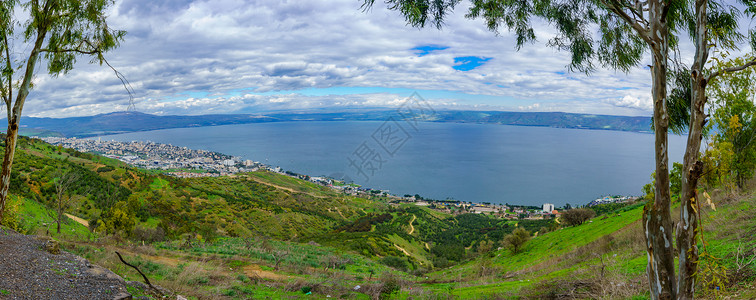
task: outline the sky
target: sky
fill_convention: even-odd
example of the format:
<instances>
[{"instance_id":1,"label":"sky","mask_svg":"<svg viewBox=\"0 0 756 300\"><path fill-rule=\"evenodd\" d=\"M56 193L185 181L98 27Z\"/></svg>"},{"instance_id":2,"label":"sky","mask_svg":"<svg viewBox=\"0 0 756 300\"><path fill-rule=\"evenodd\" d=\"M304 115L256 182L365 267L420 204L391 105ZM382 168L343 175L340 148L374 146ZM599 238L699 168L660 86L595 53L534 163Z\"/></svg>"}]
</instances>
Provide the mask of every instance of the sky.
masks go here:
<instances>
[{"instance_id":1,"label":"sky","mask_svg":"<svg viewBox=\"0 0 756 300\"><path fill-rule=\"evenodd\" d=\"M450 15L443 30L410 28L398 12L387 10L381 0L369 11L360 10L361 0L253 1L216 0L204 1L165 0L119 0L108 11L108 25L128 32L120 48L105 55L110 63L127 78L134 90L134 108L140 112L164 115L194 115L214 113L261 113L285 110L317 110L338 111L346 109L396 107L415 91L436 109L527 111L559 111L580 113L651 116L650 75L646 57L641 65L628 73L601 68L589 75L568 72L569 54L544 46L552 33L546 24L536 24L537 42L516 50L513 34L503 31L498 35L487 30L483 21L466 19L466 0ZM25 116L46 117L86 116L125 110L129 103L129 95L111 69L81 58L72 72L53 79L39 69L24 111Z\"/></svg>"}]
</instances>

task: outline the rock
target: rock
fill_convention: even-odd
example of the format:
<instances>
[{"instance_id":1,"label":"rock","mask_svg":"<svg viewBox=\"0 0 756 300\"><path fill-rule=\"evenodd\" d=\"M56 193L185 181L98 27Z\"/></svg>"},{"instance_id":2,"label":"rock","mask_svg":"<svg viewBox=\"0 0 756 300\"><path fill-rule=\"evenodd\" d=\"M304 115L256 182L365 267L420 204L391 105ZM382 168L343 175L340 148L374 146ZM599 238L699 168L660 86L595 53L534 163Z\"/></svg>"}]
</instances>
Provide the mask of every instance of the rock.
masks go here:
<instances>
[{"instance_id":1,"label":"rock","mask_svg":"<svg viewBox=\"0 0 756 300\"><path fill-rule=\"evenodd\" d=\"M114 296L113 300L131 300L133 296L128 293L124 292L120 292Z\"/></svg>"},{"instance_id":2,"label":"rock","mask_svg":"<svg viewBox=\"0 0 756 300\"><path fill-rule=\"evenodd\" d=\"M149 291L150 289L150 287L146 284L142 282L136 281L127 281L126 283L127 285L139 290L145 291Z\"/></svg>"},{"instance_id":3,"label":"rock","mask_svg":"<svg viewBox=\"0 0 756 300\"><path fill-rule=\"evenodd\" d=\"M44 245L46 251L52 254L56 255L60 253L60 247L58 242L52 239L50 239L46 241Z\"/></svg>"},{"instance_id":4,"label":"rock","mask_svg":"<svg viewBox=\"0 0 756 300\"><path fill-rule=\"evenodd\" d=\"M177 295L177 296L176 300L189 300L181 295Z\"/></svg>"},{"instance_id":5,"label":"rock","mask_svg":"<svg viewBox=\"0 0 756 300\"><path fill-rule=\"evenodd\" d=\"M96 265L89 265L87 269L83 271L88 276L95 278L103 278L120 281L120 282L124 282L124 279L111 271L100 266Z\"/></svg>"}]
</instances>

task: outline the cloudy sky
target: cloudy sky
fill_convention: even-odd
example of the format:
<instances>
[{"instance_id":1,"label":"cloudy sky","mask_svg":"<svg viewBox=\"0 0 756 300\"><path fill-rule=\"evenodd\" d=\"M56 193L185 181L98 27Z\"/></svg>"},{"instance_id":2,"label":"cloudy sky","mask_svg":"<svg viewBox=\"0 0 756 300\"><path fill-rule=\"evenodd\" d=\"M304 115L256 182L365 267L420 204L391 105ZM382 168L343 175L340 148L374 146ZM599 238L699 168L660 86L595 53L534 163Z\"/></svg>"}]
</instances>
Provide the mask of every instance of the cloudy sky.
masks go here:
<instances>
[{"instance_id":1,"label":"cloudy sky","mask_svg":"<svg viewBox=\"0 0 756 300\"><path fill-rule=\"evenodd\" d=\"M466 6L460 5L442 30L410 28L397 12L387 10L380 0L370 12L360 10L361 0L256 1L217 0L201 1L169 0L118 0L109 13L109 26L129 31L120 49L107 54L109 61L130 81L135 93L134 104L138 111L157 114L257 113L280 110L341 109L371 107L391 107L416 91L437 109L456 109L534 111L559 111L625 115L650 115L650 74L645 66L626 73L600 69L589 76L567 72L568 54L543 46L550 33L547 26L538 27L539 42L516 51L512 35L504 31L499 37L486 29L482 21L465 19ZM42 117L82 116L125 110L130 98L110 68L87 64L88 59L81 59L75 70L64 76L52 78L43 73L38 73L35 89L27 101L24 115Z\"/></svg>"}]
</instances>

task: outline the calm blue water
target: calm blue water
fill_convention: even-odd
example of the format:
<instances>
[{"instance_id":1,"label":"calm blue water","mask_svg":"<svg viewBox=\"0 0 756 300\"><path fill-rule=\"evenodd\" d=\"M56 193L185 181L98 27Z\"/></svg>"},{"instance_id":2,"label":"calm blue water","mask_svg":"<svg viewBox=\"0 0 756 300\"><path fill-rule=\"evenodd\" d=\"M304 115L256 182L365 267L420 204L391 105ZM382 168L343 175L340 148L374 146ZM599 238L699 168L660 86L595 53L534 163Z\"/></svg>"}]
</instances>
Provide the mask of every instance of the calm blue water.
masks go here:
<instances>
[{"instance_id":1,"label":"calm blue water","mask_svg":"<svg viewBox=\"0 0 756 300\"><path fill-rule=\"evenodd\" d=\"M101 138L123 141L142 140L215 151L261 162L299 173L311 175L347 176L355 182L371 188L386 189L397 195L418 194L436 199L451 198L464 201L540 205L547 202L557 204L584 204L602 195L640 195L642 185L649 182L654 167L653 154L653 135L624 132L493 125L443 123L419 123L416 130L404 123L405 131L392 132L398 127L386 127L383 122L359 121L339 122L284 122L173 129L105 136ZM670 161L681 161L685 142L684 137L670 136ZM350 164L349 158L364 169L362 175Z\"/></svg>"}]
</instances>

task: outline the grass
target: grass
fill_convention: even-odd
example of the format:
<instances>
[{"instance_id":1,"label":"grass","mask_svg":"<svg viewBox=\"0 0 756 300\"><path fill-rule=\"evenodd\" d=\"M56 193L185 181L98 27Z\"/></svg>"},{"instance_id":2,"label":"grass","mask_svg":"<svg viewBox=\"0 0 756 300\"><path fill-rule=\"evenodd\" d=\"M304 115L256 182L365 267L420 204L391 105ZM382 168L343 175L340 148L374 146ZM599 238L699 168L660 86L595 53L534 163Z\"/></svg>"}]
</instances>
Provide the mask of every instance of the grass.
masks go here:
<instances>
[{"instance_id":1,"label":"grass","mask_svg":"<svg viewBox=\"0 0 756 300\"><path fill-rule=\"evenodd\" d=\"M643 207L637 207L628 211L604 217L599 217L579 226L563 228L531 239L520 253L513 254L506 250L495 251L488 266L482 261L487 258L481 258L444 270L428 274L429 278L438 281L454 281L451 294L462 298L483 295L517 294L539 282L553 280L557 278L569 278L591 276L591 274L585 274L585 270L594 270L602 264L602 259L609 267L608 271L633 278L639 276L645 271L645 257L641 251L623 251L624 245L612 245L639 238L628 233L634 226L638 226ZM600 258L593 253L607 250L595 249L602 247L612 250L613 254ZM492 270L494 274L481 275L483 266ZM611 235L619 236L627 230L627 238L606 238ZM444 288L429 287L438 292L446 292Z\"/></svg>"},{"instance_id":2,"label":"grass","mask_svg":"<svg viewBox=\"0 0 756 300\"><path fill-rule=\"evenodd\" d=\"M51 236L56 238L75 239L88 239L96 236L96 234L91 232L88 228L66 217L63 218L61 224L61 233L57 234L57 223L55 211L46 207L38 202L27 198L21 198L22 204L19 213L19 218L22 226L27 234L41 234Z\"/></svg>"},{"instance_id":3,"label":"grass","mask_svg":"<svg viewBox=\"0 0 756 300\"><path fill-rule=\"evenodd\" d=\"M154 180L150 185L150 189L154 191L157 191L166 189L170 187L168 181L164 179L158 177L154 179Z\"/></svg>"}]
</instances>

